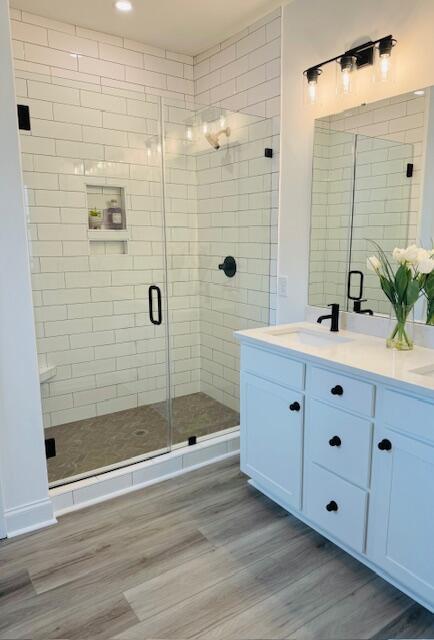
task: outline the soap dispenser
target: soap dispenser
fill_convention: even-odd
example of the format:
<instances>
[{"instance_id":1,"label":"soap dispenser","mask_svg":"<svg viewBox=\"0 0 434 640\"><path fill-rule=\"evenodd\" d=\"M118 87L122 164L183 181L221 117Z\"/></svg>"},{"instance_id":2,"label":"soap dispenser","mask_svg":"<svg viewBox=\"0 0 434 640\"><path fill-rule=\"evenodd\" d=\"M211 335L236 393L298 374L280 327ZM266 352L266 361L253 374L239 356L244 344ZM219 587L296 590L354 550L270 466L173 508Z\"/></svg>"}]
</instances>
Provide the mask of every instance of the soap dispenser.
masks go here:
<instances>
[{"instance_id":1,"label":"soap dispenser","mask_svg":"<svg viewBox=\"0 0 434 640\"><path fill-rule=\"evenodd\" d=\"M109 222L112 229L122 229L123 225L123 221L122 210L118 203L117 199L112 199L109 204L108 212Z\"/></svg>"}]
</instances>

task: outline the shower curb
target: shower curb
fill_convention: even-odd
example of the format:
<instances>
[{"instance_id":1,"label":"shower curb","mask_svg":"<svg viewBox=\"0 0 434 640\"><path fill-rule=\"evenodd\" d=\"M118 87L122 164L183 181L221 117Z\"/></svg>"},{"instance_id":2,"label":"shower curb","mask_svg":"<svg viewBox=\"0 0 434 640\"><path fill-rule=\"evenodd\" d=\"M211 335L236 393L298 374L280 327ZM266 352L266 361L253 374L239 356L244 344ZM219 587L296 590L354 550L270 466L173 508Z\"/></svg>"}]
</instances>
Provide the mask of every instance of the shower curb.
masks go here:
<instances>
[{"instance_id":1,"label":"shower curb","mask_svg":"<svg viewBox=\"0 0 434 640\"><path fill-rule=\"evenodd\" d=\"M203 441L194 446L180 448L147 461L130 465L119 469L50 489L50 495L56 517L132 492L175 477L239 454L239 429L227 434Z\"/></svg>"}]
</instances>

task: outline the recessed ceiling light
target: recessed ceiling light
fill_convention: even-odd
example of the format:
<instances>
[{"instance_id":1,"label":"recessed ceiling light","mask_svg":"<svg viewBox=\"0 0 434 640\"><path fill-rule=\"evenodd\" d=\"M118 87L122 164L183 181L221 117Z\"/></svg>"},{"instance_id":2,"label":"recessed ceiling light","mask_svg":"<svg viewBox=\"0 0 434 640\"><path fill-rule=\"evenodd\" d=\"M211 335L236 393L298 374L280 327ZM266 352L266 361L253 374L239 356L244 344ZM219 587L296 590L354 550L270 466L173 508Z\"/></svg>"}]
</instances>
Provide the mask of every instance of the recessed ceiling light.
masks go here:
<instances>
[{"instance_id":1,"label":"recessed ceiling light","mask_svg":"<svg viewBox=\"0 0 434 640\"><path fill-rule=\"evenodd\" d=\"M133 7L132 8L132 3L128 0L117 0L115 3L115 7L118 11L127 12L131 11Z\"/></svg>"},{"instance_id":2,"label":"recessed ceiling light","mask_svg":"<svg viewBox=\"0 0 434 640\"><path fill-rule=\"evenodd\" d=\"M425 91L423 90L418 90L414 91L414 94L418 96L422 96L425 95Z\"/></svg>"}]
</instances>

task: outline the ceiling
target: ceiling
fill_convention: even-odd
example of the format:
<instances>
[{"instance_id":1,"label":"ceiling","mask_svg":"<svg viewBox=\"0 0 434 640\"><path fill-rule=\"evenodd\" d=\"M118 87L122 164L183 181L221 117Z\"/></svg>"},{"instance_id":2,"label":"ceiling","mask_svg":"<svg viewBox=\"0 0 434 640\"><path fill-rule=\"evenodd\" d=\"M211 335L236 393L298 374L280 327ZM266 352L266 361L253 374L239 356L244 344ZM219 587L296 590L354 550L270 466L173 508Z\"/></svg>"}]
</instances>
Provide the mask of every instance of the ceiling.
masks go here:
<instances>
[{"instance_id":1,"label":"ceiling","mask_svg":"<svg viewBox=\"0 0 434 640\"><path fill-rule=\"evenodd\" d=\"M114 9L114 0L11 0L12 7L57 20L116 35L185 54L195 55L215 45L233 35L281 4L281 0L132 0L134 10L127 14L122 14Z\"/></svg>"}]
</instances>

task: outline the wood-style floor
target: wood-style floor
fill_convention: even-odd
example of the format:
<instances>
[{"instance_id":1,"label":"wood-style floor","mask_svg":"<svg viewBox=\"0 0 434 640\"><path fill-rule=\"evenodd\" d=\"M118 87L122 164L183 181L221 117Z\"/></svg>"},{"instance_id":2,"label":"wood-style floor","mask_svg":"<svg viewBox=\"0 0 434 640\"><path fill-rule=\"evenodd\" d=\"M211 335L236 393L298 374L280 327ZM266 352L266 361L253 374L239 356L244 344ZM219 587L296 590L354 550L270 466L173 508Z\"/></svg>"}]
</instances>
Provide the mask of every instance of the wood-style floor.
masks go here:
<instances>
[{"instance_id":1,"label":"wood-style floor","mask_svg":"<svg viewBox=\"0 0 434 640\"><path fill-rule=\"evenodd\" d=\"M226 461L126 496L62 517L57 526L0 544L0 639L95 639L150 640L200 638L210 640L250 640L281 639L434 638L434 616L395 589L334 545L292 517L247 485L246 478L240 474L237 458Z\"/></svg>"}]
</instances>

